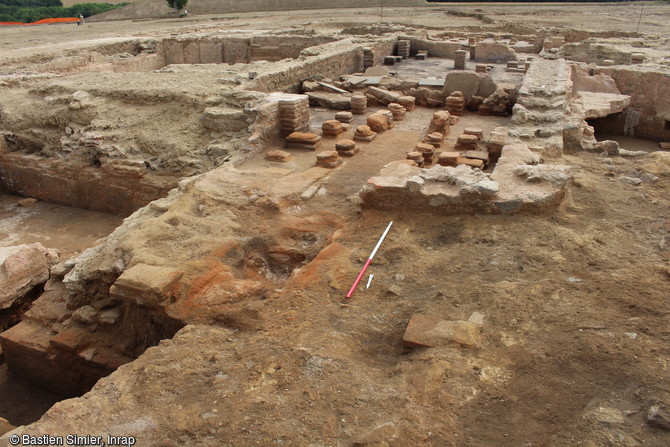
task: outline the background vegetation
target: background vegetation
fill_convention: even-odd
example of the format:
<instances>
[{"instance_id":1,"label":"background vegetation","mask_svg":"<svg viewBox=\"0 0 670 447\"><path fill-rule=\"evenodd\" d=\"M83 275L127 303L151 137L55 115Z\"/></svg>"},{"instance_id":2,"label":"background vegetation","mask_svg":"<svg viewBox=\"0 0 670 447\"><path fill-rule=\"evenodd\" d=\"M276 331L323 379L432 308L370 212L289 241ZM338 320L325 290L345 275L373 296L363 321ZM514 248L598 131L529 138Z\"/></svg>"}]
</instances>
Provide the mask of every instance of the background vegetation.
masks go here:
<instances>
[{"instance_id":1,"label":"background vegetation","mask_svg":"<svg viewBox=\"0 0 670 447\"><path fill-rule=\"evenodd\" d=\"M62 0L0 0L0 22L17 22L30 23L46 18L69 17L77 17L81 14L86 17L104 12L127 5L128 3L120 3L116 4L104 3L87 3L77 4L70 7L63 7Z\"/></svg>"},{"instance_id":2,"label":"background vegetation","mask_svg":"<svg viewBox=\"0 0 670 447\"><path fill-rule=\"evenodd\" d=\"M631 2L631 0L535 0L526 3L544 3L548 2L557 3L608 3L627 2ZM485 0L426 0L427 2L442 3L467 2L488 2ZM492 3L499 3L497 2L505 3L510 2L521 3L525 3L521 0L493 0Z\"/></svg>"},{"instance_id":3,"label":"background vegetation","mask_svg":"<svg viewBox=\"0 0 670 447\"><path fill-rule=\"evenodd\" d=\"M186 5L188 1L189 0L166 0L169 7L179 10L183 9Z\"/></svg>"}]
</instances>

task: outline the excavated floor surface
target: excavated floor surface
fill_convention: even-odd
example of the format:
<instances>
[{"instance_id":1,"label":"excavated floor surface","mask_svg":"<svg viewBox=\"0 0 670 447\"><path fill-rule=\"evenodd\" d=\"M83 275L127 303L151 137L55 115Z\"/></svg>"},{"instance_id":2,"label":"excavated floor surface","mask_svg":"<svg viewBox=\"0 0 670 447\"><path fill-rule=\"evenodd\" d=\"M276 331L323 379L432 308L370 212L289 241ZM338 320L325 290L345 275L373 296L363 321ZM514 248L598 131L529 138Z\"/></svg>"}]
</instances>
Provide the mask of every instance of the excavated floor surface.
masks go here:
<instances>
[{"instance_id":1,"label":"excavated floor surface","mask_svg":"<svg viewBox=\"0 0 670 447\"><path fill-rule=\"evenodd\" d=\"M308 201L280 208L278 220L249 202L231 210L247 232L275 232L287 222L330 237L318 254L267 295L249 300L254 310L237 326L224 322L190 325L102 380L84 397L58 402L38 423L20 429L29 434L136 435L141 445L258 446L415 446L668 446L669 432L644 423L649 407L670 404L670 335L668 331L670 284L670 166L641 158L604 157L589 152L551 158L549 162L576 167L569 194L562 207L549 215L439 216L415 212L360 210L353 194L387 162L401 157L425 131L433 110L418 108L392 131L381 135L338 169L313 171L325 189ZM369 21L378 10L331 13L251 14L238 17L87 24L84 28L55 27L0 31L4 58L46 53L58 49L90 45L90 39L109 39L133 34L160 36L184 28L223 29L301 27L337 30ZM3 195L0 210L3 216L1 231L12 244L36 239L71 256L110 232L120 221L110 216L41 203L32 209L17 209L13 197ZM524 13L497 5L484 13L513 26L557 25L634 31L637 8L605 6L533 7ZM478 346L433 348L404 352L401 335L413 313L425 313L449 320L467 319L474 311L484 313L483 342ZM226 231L202 225L202 234L194 235L183 229L184 239L166 240L165 226L149 222L157 247L152 252L149 241L125 241L146 251L145 256L196 264L212 261L191 244L223 247ZM288 189L305 179L297 176L314 162L314 152L295 152L289 164L269 163L259 154L237 167L247 174L242 188L250 194L273 189L269 181ZM388 9L387 22L445 27L483 25L477 18ZM359 288L352 299L343 303L343 297L389 220L395 224L369 271L375 275L369 289ZM486 133L510 119L466 114L452 130L452 139L465 127L482 127ZM658 32L669 23L666 10L654 5L642 23L641 30ZM46 394L12 417L15 424L27 423L50 404ZM635 186L616 180L637 170L654 173L660 180ZM185 201L173 215L187 223L198 223L197 201ZM316 129L335 112L312 109L312 127ZM618 139L626 149L638 150L647 143ZM336 139L324 138L321 150L331 149ZM481 5L461 7L472 12Z\"/></svg>"},{"instance_id":2,"label":"excavated floor surface","mask_svg":"<svg viewBox=\"0 0 670 447\"><path fill-rule=\"evenodd\" d=\"M63 259L69 259L94 244L97 240L110 234L121 222L122 218L109 214L43 202L39 202L29 207L21 207L17 203L24 198L3 193L0 197L0 246L7 246L38 242L45 246L57 249Z\"/></svg>"},{"instance_id":3,"label":"excavated floor surface","mask_svg":"<svg viewBox=\"0 0 670 447\"><path fill-rule=\"evenodd\" d=\"M565 206L552 216L471 216L449 217L367 211L357 217L327 195L306 203L304 213L325 208L350 217L334 242L269 298L259 303L259 317L253 330L234 331L216 326L191 326L101 382L85 398L58 403L32 430L47 433L81 430L80 420L94 433L134 433L150 445L348 445L384 423L391 423L398 434L389 445L589 445L667 446L668 433L644 425L649 404L668 400L667 328L669 277L668 254L659 250L659 241L670 234L666 180L640 188L612 180L600 156L587 154L563 159L580 168ZM436 348L403 353L400 340L409 316L419 311L451 319L466 319L474 310L485 314L484 343L478 348ZM396 223L370 271L376 275L369 290L360 290L342 307L343 295L389 219ZM616 157L616 172L629 172L641 163Z\"/></svg>"}]
</instances>

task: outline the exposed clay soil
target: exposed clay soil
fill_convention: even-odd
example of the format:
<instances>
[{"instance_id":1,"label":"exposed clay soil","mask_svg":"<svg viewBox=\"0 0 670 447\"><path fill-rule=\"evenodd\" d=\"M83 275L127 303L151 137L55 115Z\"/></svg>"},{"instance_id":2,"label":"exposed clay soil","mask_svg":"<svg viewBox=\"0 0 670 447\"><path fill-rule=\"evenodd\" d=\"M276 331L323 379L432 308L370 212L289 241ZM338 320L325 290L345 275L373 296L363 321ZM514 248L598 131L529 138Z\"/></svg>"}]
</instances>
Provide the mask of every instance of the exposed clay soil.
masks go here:
<instances>
[{"instance_id":1,"label":"exposed clay soil","mask_svg":"<svg viewBox=\"0 0 670 447\"><path fill-rule=\"evenodd\" d=\"M277 320L269 334L294 346L296 337L307 351L324 359L338 359L347 366L331 368L327 380L330 392L346 395L335 404L343 422L369 420L370 427L392 420L405 432L397 445L539 446L552 445L667 445L668 435L643 424L648 406L670 399L668 375L669 253L663 241L670 239L670 219L667 180L637 188L617 181L618 173L628 174L641 163L615 157L612 169L598 155L582 154L578 157L566 156L560 161L577 167L571 195L559 212L549 216L470 216L446 217L398 212L365 211L343 229L341 238L280 294L291 302L283 321ZM478 349L431 349L404 354L399 344L408 318L419 311L449 319L466 319L474 310L486 314L486 342ZM396 222L370 272L375 275L370 289L359 288L352 300L342 307L343 295L388 221ZM376 387L364 404L343 390L351 385L355 389L368 382ZM331 208L338 202L326 196L311 205ZM389 396L396 394L411 399L395 401ZM304 419L319 416L305 409ZM624 416L612 423L610 413ZM418 401L427 408L413 408ZM280 360L293 364L290 356Z\"/></svg>"},{"instance_id":2,"label":"exposed clay soil","mask_svg":"<svg viewBox=\"0 0 670 447\"><path fill-rule=\"evenodd\" d=\"M644 424L648 407L670 401L670 341L666 323L670 310L670 254L662 244L670 238L670 202L666 193L670 177L642 159L613 158L610 165L600 155L585 153L549 161L575 166L575 179L563 208L549 215L475 216L442 217L424 213L360 211L350 197L365 176L358 167L385 163L389 142L398 153L421 133L411 129L388 132L322 180L327 193L286 212L314 219L336 213L345 225L333 235L333 242L271 294L253 304L254 316L224 323L237 329L196 326L148 353L100 384L80 406L74 401L59 403L41 425L43 431L64 412L72 418L96 421L94 425L107 426L105 411L115 414L128 404L137 415L136 424L170 426L169 439L159 445L289 445L348 445L384 423L394 424L388 445L465 446L667 446L668 433ZM475 310L485 315L484 342L475 348L443 347L404 352L400 340L409 318L420 311L446 319L466 319ZM342 298L389 220L395 224L369 271L375 275L369 289L360 286L350 301ZM657 183L634 186L618 182L617 177L639 168L665 175ZM294 152L295 168L307 169L314 155ZM498 125L487 118L465 116L459 125ZM252 221L258 232L270 231L277 221ZM266 168L259 156L241 168ZM107 398L120 392L123 400ZM246 188L255 189L252 176ZM144 427L142 436L152 436ZM420 109L415 114L431 115Z\"/></svg>"}]
</instances>

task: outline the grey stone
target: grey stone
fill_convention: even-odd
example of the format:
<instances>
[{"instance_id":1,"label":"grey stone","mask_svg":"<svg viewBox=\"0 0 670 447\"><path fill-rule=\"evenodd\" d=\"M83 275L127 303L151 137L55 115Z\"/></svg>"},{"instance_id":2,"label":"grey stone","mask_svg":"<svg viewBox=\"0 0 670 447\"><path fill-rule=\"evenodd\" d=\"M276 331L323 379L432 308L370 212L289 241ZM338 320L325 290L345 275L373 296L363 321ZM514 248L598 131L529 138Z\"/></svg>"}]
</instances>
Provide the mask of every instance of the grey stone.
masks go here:
<instances>
[{"instance_id":1,"label":"grey stone","mask_svg":"<svg viewBox=\"0 0 670 447\"><path fill-rule=\"evenodd\" d=\"M452 71L447 74L444 83L444 91L447 96L456 91L461 91L466 101L467 102L471 97L479 92L482 76L474 72L460 71ZM479 95L485 97L489 96L492 92L487 95Z\"/></svg>"},{"instance_id":2,"label":"grey stone","mask_svg":"<svg viewBox=\"0 0 670 447\"><path fill-rule=\"evenodd\" d=\"M50 272L51 276L58 277L63 277L73 269L75 263L69 261L61 262L51 267Z\"/></svg>"},{"instance_id":3,"label":"grey stone","mask_svg":"<svg viewBox=\"0 0 670 447\"><path fill-rule=\"evenodd\" d=\"M77 91L72 94L72 98L73 100L82 102L87 101L90 99L90 95L86 92L82 91Z\"/></svg>"},{"instance_id":4,"label":"grey stone","mask_svg":"<svg viewBox=\"0 0 670 447\"><path fill-rule=\"evenodd\" d=\"M658 181L659 179L660 178L650 173L645 173L640 176L640 180L644 183L653 183Z\"/></svg>"},{"instance_id":5,"label":"grey stone","mask_svg":"<svg viewBox=\"0 0 670 447\"><path fill-rule=\"evenodd\" d=\"M304 191L302 192L300 197L304 200L308 200L312 198L316 193L318 190L320 186L318 185L311 185Z\"/></svg>"},{"instance_id":6,"label":"grey stone","mask_svg":"<svg viewBox=\"0 0 670 447\"><path fill-rule=\"evenodd\" d=\"M106 324L114 324L118 319L120 315L121 311L119 307L117 307L101 311L98 317L98 322Z\"/></svg>"},{"instance_id":7,"label":"grey stone","mask_svg":"<svg viewBox=\"0 0 670 447\"><path fill-rule=\"evenodd\" d=\"M397 297L401 296L402 292L402 290L400 286L396 284L392 284L386 291L387 296Z\"/></svg>"},{"instance_id":8,"label":"grey stone","mask_svg":"<svg viewBox=\"0 0 670 447\"><path fill-rule=\"evenodd\" d=\"M473 185L474 189L479 193L486 196L493 196L497 194L500 188L500 186L498 182L487 179L484 179L479 181Z\"/></svg>"},{"instance_id":9,"label":"grey stone","mask_svg":"<svg viewBox=\"0 0 670 447\"><path fill-rule=\"evenodd\" d=\"M439 79L433 79L428 78L424 79L420 79L418 83L418 86L423 87L443 87L445 84L445 80Z\"/></svg>"},{"instance_id":10,"label":"grey stone","mask_svg":"<svg viewBox=\"0 0 670 447\"><path fill-rule=\"evenodd\" d=\"M479 75L481 79L477 93L477 95L486 98L493 94L497 89L498 87L489 74L485 75L486 76Z\"/></svg>"},{"instance_id":11,"label":"grey stone","mask_svg":"<svg viewBox=\"0 0 670 447\"><path fill-rule=\"evenodd\" d=\"M398 103L400 95L380 88L373 87L369 87L367 93L368 93L376 98L381 102L386 105L390 103Z\"/></svg>"},{"instance_id":12,"label":"grey stone","mask_svg":"<svg viewBox=\"0 0 670 447\"><path fill-rule=\"evenodd\" d=\"M519 177L530 183L536 183L547 182L553 185L562 186L570 179L570 168L567 166L555 165L527 165L523 166L519 166L514 169L514 174Z\"/></svg>"},{"instance_id":13,"label":"grey stone","mask_svg":"<svg viewBox=\"0 0 670 447\"><path fill-rule=\"evenodd\" d=\"M82 323L88 324L96 322L97 311L91 306L86 305L79 308L73 312L72 317L75 321Z\"/></svg>"},{"instance_id":14,"label":"grey stone","mask_svg":"<svg viewBox=\"0 0 670 447\"><path fill-rule=\"evenodd\" d=\"M605 406L596 406L585 413L584 419L594 421L604 425L617 425L624 424L626 420L622 412L617 408Z\"/></svg>"},{"instance_id":15,"label":"grey stone","mask_svg":"<svg viewBox=\"0 0 670 447\"><path fill-rule=\"evenodd\" d=\"M641 184L642 180L638 178L630 177L622 175L620 176L619 177L619 181L623 183L634 185L636 186Z\"/></svg>"},{"instance_id":16,"label":"grey stone","mask_svg":"<svg viewBox=\"0 0 670 447\"><path fill-rule=\"evenodd\" d=\"M523 200L519 198L513 198L513 199L496 202L494 203L495 207L499 209L501 213L506 214L513 213L520 209L523 204Z\"/></svg>"},{"instance_id":17,"label":"grey stone","mask_svg":"<svg viewBox=\"0 0 670 447\"><path fill-rule=\"evenodd\" d=\"M239 131L247 128L248 126L247 118L243 110L215 107L206 108L201 121L202 125L209 130L222 132L231 131Z\"/></svg>"},{"instance_id":18,"label":"grey stone","mask_svg":"<svg viewBox=\"0 0 670 447\"><path fill-rule=\"evenodd\" d=\"M475 62L506 62L512 60L517 60L516 52L504 43L498 42L478 42L475 48Z\"/></svg>"},{"instance_id":19,"label":"grey stone","mask_svg":"<svg viewBox=\"0 0 670 447\"><path fill-rule=\"evenodd\" d=\"M620 148L619 151L618 155L622 156L623 157L632 157L630 158L637 157L641 157L646 156L649 154L647 152L643 151L632 151Z\"/></svg>"},{"instance_id":20,"label":"grey stone","mask_svg":"<svg viewBox=\"0 0 670 447\"><path fill-rule=\"evenodd\" d=\"M406 185L411 192L418 192L423 185L425 184L425 180L422 178L418 176L414 176L410 178L407 181Z\"/></svg>"},{"instance_id":21,"label":"grey stone","mask_svg":"<svg viewBox=\"0 0 670 447\"><path fill-rule=\"evenodd\" d=\"M479 312L475 311L470 316L467 321L471 323L475 324L481 328L484 324L484 314L483 314Z\"/></svg>"},{"instance_id":22,"label":"grey stone","mask_svg":"<svg viewBox=\"0 0 670 447\"><path fill-rule=\"evenodd\" d=\"M342 110L348 110L351 106L351 98L337 93L323 92L309 92L307 94L309 98L309 104L313 107L322 107L327 109Z\"/></svg>"},{"instance_id":23,"label":"grey stone","mask_svg":"<svg viewBox=\"0 0 670 447\"><path fill-rule=\"evenodd\" d=\"M443 320L435 316L422 314L414 314L410 320L403 336L403 345L408 348L427 347L440 347L449 345L455 343L465 346L476 346L481 344L482 339L479 325L473 322L467 321L453 321Z\"/></svg>"},{"instance_id":24,"label":"grey stone","mask_svg":"<svg viewBox=\"0 0 670 447\"><path fill-rule=\"evenodd\" d=\"M667 408L659 406L653 406L648 410L646 421L648 425L667 431L670 431L670 412L668 412Z\"/></svg>"}]
</instances>

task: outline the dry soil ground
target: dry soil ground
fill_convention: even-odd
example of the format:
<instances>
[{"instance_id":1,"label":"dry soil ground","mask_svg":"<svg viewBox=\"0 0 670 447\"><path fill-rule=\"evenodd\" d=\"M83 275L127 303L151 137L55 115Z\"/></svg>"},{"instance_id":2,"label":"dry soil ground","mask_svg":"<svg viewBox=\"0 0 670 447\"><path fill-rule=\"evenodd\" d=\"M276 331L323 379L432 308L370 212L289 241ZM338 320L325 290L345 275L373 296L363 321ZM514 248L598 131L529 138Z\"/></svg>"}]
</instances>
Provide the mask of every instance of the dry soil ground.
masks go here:
<instances>
[{"instance_id":1,"label":"dry soil ground","mask_svg":"<svg viewBox=\"0 0 670 447\"><path fill-rule=\"evenodd\" d=\"M346 201L365 177L364 173L384 155L393 159L389 145L402 145L421 134L398 131L367 147L324 183L327 195L311 204L313 213L325 209L347 218L342 238L309 266L309 270L281 293L289 298L285 314L267 334L272 340L289 340L286 349L298 339L305 350L324 359L346 359L346 365L328 375L329 386L346 388L353 375L364 377L378 388L372 407L379 415L378 423L392 420L407 430L398 445L439 445L447 439L456 446L640 445L664 446L669 442L667 433L646 427L643 420L650 405L669 399L668 363L670 274L667 242L670 238L670 202L667 195L668 179L640 188L618 182L617 177L639 168L644 162L615 158L611 165L593 153L562 157L558 162L576 166L575 179L564 207L553 215L479 216L439 217L421 213L365 211L353 219L356 209ZM448 319L466 319L475 310L486 315L485 344L474 350L433 349L404 355L399 342L409 317L418 311ZM387 222L392 220L395 226L369 273L375 274L371 289L360 288L346 307L340 307L341 299ZM367 404L356 402L338 403L345 420L361 418ZM460 125L491 127L500 124L465 115ZM413 396L428 407L439 421L431 419L406 396ZM394 404L403 418L415 413L415 422L393 419ZM400 397L381 403L387 393Z\"/></svg>"},{"instance_id":2,"label":"dry soil ground","mask_svg":"<svg viewBox=\"0 0 670 447\"><path fill-rule=\"evenodd\" d=\"M666 29L670 20L670 9L662 2L635 3L627 4L530 4L452 3L427 9L383 8L383 17L379 8L278 12L263 12L244 14L209 16L192 16L186 19L174 19L88 23L81 28L71 24L22 28L19 33L16 27L0 27L0 43L3 49L2 56L11 56L11 49L21 49L18 53L22 55L37 50L49 51L52 45L62 45L67 48L74 48L85 43L80 40L160 34L177 31L181 28L200 28L215 27L222 30L247 29L284 29L295 26L320 30L337 30L357 24L365 24L381 22L392 25L412 25L435 29L452 29L465 26L483 25L482 21L474 17L449 15L448 10L456 10L466 13L480 13L490 17L499 25L508 24L510 33L516 25L532 27L560 27L604 31L635 31L639 28L641 32L654 33L662 36L662 40L668 43Z\"/></svg>"}]
</instances>

